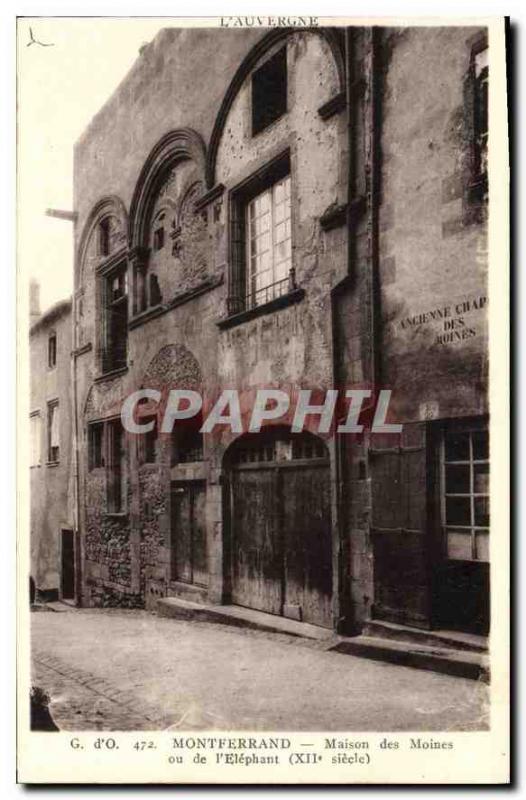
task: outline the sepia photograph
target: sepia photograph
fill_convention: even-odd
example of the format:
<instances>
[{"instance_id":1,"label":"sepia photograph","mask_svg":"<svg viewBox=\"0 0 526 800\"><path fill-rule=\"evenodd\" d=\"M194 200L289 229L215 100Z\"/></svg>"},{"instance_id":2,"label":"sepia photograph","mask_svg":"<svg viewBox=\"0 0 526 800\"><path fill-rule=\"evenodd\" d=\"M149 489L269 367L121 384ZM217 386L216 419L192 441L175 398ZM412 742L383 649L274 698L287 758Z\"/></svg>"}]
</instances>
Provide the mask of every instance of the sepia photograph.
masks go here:
<instances>
[{"instance_id":1,"label":"sepia photograph","mask_svg":"<svg viewBox=\"0 0 526 800\"><path fill-rule=\"evenodd\" d=\"M27 454L19 476L19 635L21 642L19 737L46 743L38 758L67 760L71 783L83 751L128 750L130 762L162 746L144 732L166 735L168 764L193 771L190 782L199 782L199 758L218 771L212 782L229 782L238 766L273 769L298 769L278 782L364 782L382 754L441 759L441 781L448 782L445 758L468 753L471 733L491 739L507 713L508 537L506 380L495 401L492 369L505 368L507 346L508 202L504 20L412 20L226 16L214 18L18 18L18 167L19 229L19 327L27 397L19 418ZM36 774L19 739L22 774ZM506 783L506 744L494 771Z\"/></svg>"}]
</instances>

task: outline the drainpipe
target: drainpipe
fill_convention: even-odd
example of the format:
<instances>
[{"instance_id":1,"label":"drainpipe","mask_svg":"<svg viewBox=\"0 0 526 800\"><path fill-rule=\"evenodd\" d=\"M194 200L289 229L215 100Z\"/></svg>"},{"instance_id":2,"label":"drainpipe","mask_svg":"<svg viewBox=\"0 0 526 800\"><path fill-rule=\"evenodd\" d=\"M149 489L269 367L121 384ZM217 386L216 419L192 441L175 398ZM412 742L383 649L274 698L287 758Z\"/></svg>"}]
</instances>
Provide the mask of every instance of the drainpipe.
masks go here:
<instances>
[{"instance_id":1,"label":"drainpipe","mask_svg":"<svg viewBox=\"0 0 526 800\"><path fill-rule=\"evenodd\" d=\"M371 331L370 376L373 387L373 398L380 384L381 302L379 275L379 212L381 181L381 102L382 86L381 41L382 29L374 25L371 30L370 93L370 134L371 138L370 161L370 223L371 227L370 258L370 281Z\"/></svg>"},{"instance_id":2,"label":"drainpipe","mask_svg":"<svg viewBox=\"0 0 526 800\"><path fill-rule=\"evenodd\" d=\"M345 27L345 91L346 97L348 161L347 176L347 275L331 290L331 305L333 356L333 373L335 384L339 384L341 376L338 367L340 355L339 350L339 340L336 328L336 316L338 312L338 298L353 283L354 245L354 226L356 205L355 190L356 183L355 176L355 137L353 127L354 53L352 27ZM339 580L338 593L338 617L336 627L338 633L348 633L352 620L352 611L349 593L349 577L347 567L349 556L349 547L345 538L346 520L344 498L345 448L335 429L334 438L334 453L336 501L336 514L338 533L337 563L333 562L338 571Z\"/></svg>"},{"instance_id":3,"label":"drainpipe","mask_svg":"<svg viewBox=\"0 0 526 800\"><path fill-rule=\"evenodd\" d=\"M81 574L83 562L82 555L82 548L80 532L80 485L79 462L79 433L78 422L77 369L76 339L77 321L77 311L76 292L73 293L73 312L72 316L73 324L73 341L74 349L72 355L72 381L74 428L73 440L74 450L74 527L75 547L74 551L75 563L75 590L76 606L82 606L82 596L81 587L82 585Z\"/></svg>"}]
</instances>

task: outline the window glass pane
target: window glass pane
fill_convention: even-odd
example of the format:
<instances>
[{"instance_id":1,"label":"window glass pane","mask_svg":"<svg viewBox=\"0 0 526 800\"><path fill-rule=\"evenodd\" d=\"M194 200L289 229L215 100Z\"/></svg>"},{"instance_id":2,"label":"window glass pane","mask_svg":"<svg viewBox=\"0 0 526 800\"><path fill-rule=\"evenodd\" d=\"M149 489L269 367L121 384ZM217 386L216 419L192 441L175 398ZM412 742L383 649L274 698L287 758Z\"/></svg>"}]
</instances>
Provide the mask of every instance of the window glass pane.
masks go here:
<instances>
[{"instance_id":1,"label":"window glass pane","mask_svg":"<svg viewBox=\"0 0 526 800\"><path fill-rule=\"evenodd\" d=\"M446 433L445 440L445 457L446 461L468 461L470 457L469 438L469 433L459 432Z\"/></svg>"},{"instance_id":2,"label":"window glass pane","mask_svg":"<svg viewBox=\"0 0 526 800\"><path fill-rule=\"evenodd\" d=\"M474 506L475 524L482 526L489 526L489 497L474 497Z\"/></svg>"},{"instance_id":3,"label":"window glass pane","mask_svg":"<svg viewBox=\"0 0 526 800\"><path fill-rule=\"evenodd\" d=\"M476 556L477 560L489 562L489 534L485 531L476 531L475 539L476 543Z\"/></svg>"},{"instance_id":4,"label":"window glass pane","mask_svg":"<svg viewBox=\"0 0 526 800\"><path fill-rule=\"evenodd\" d=\"M287 209L285 203L280 203L275 206L274 220L276 224L282 223L285 219L287 215Z\"/></svg>"},{"instance_id":5,"label":"window glass pane","mask_svg":"<svg viewBox=\"0 0 526 800\"><path fill-rule=\"evenodd\" d=\"M446 488L446 492L455 494L469 494L470 490L470 468L469 464L463 465L454 465L448 464L445 466Z\"/></svg>"},{"instance_id":6,"label":"window glass pane","mask_svg":"<svg viewBox=\"0 0 526 800\"><path fill-rule=\"evenodd\" d=\"M282 222L277 224L275 228L275 242L278 243L284 242L287 238L286 222Z\"/></svg>"},{"instance_id":7,"label":"window glass pane","mask_svg":"<svg viewBox=\"0 0 526 800\"><path fill-rule=\"evenodd\" d=\"M248 284L247 288L248 302L252 304L259 304L267 302L288 291L288 285L275 286L275 284L288 278L292 263L291 250L290 206L289 191L289 178L277 182L271 189L250 200L247 231L249 238L247 245L248 257Z\"/></svg>"},{"instance_id":8,"label":"window glass pane","mask_svg":"<svg viewBox=\"0 0 526 800\"><path fill-rule=\"evenodd\" d=\"M474 464L473 470L474 472L474 494L489 494L489 463L483 464Z\"/></svg>"},{"instance_id":9,"label":"window glass pane","mask_svg":"<svg viewBox=\"0 0 526 800\"><path fill-rule=\"evenodd\" d=\"M446 524L451 525L464 525L469 526L471 523L470 497L447 497L446 499Z\"/></svg>"},{"instance_id":10,"label":"window glass pane","mask_svg":"<svg viewBox=\"0 0 526 800\"><path fill-rule=\"evenodd\" d=\"M283 201L284 197L284 188L282 180L281 182L277 183L275 187L274 188L274 199L276 204L280 203Z\"/></svg>"},{"instance_id":11,"label":"window glass pane","mask_svg":"<svg viewBox=\"0 0 526 800\"><path fill-rule=\"evenodd\" d=\"M446 534L447 550L447 558L455 560L472 560L472 545L471 532L453 531L448 530Z\"/></svg>"},{"instance_id":12,"label":"window glass pane","mask_svg":"<svg viewBox=\"0 0 526 800\"><path fill-rule=\"evenodd\" d=\"M481 431L472 433L473 449L473 456L474 460L487 460L489 457L489 438L488 431Z\"/></svg>"}]
</instances>

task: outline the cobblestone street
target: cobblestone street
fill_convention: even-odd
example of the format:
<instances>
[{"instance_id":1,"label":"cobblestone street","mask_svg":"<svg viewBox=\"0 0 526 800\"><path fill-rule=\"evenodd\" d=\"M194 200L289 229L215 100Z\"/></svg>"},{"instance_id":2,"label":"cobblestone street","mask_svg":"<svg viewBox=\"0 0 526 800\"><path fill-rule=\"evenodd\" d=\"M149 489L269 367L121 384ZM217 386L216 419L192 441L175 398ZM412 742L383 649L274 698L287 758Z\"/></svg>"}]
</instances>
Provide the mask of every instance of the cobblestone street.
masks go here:
<instances>
[{"instance_id":1,"label":"cobblestone street","mask_svg":"<svg viewBox=\"0 0 526 800\"><path fill-rule=\"evenodd\" d=\"M217 625L160 618L141 611L67 609L58 613L38 613L31 616L32 626L33 684L45 689L51 696L51 712L59 728L67 730L188 730L211 729L265 730L404 731L472 730L488 727L485 712L487 685L473 681L387 664L327 651L328 643Z\"/></svg>"}]
</instances>

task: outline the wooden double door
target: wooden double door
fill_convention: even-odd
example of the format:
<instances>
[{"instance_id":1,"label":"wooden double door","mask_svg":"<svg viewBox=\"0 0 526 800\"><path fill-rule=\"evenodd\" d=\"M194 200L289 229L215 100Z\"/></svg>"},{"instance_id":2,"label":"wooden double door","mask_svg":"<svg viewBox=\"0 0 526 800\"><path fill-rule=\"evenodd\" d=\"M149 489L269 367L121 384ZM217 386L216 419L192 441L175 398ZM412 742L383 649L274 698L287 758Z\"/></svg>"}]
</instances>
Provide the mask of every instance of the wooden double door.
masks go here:
<instances>
[{"instance_id":1,"label":"wooden double door","mask_svg":"<svg viewBox=\"0 0 526 800\"><path fill-rule=\"evenodd\" d=\"M172 482L171 491L171 552L172 556L171 571L172 580L203 586L208 585L208 568L205 513L206 485L204 481Z\"/></svg>"},{"instance_id":2,"label":"wooden double door","mask_svg":"<svg viewBox=\"0 0 526 800\"><path fill-rule=\"evenodd\" d=\"M332 539L330 477L328 457L323 443L307 447L293 446L290 440L278 441L242 450L232 465L230 477L231 513L231 600L236 604L326 627L333 627L332 600Z\"/></svg>"}]
</instances>

